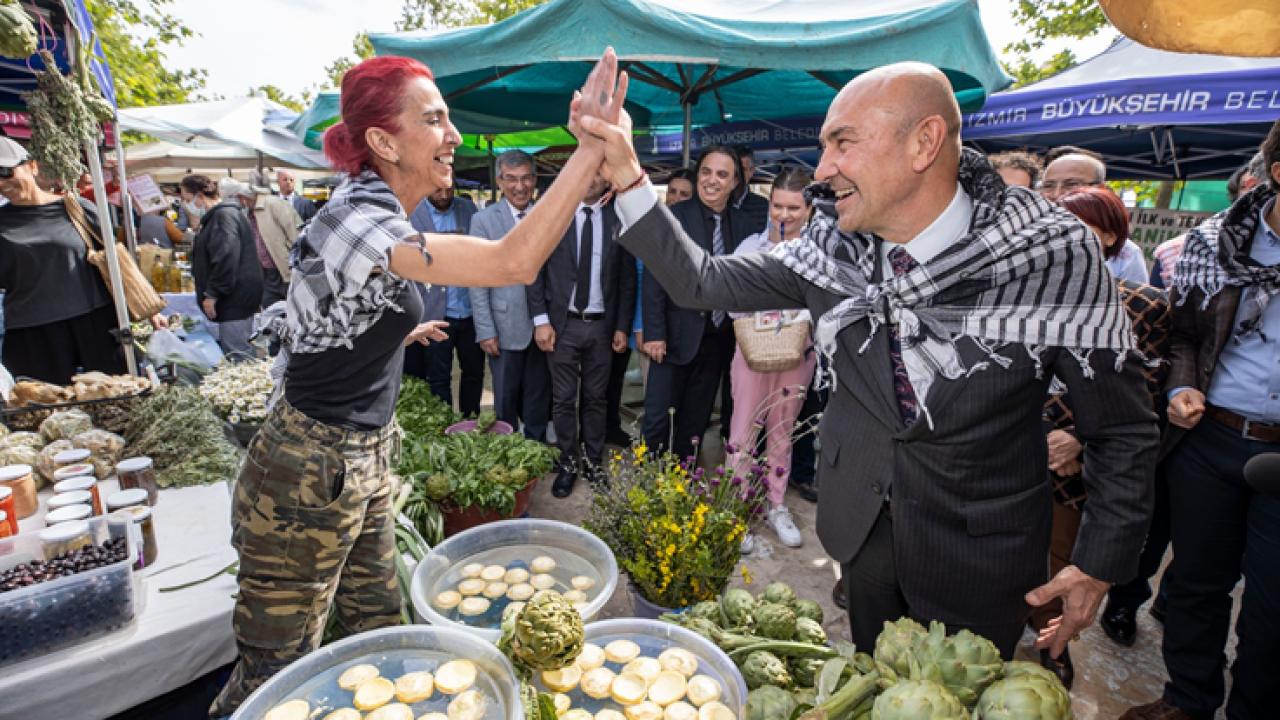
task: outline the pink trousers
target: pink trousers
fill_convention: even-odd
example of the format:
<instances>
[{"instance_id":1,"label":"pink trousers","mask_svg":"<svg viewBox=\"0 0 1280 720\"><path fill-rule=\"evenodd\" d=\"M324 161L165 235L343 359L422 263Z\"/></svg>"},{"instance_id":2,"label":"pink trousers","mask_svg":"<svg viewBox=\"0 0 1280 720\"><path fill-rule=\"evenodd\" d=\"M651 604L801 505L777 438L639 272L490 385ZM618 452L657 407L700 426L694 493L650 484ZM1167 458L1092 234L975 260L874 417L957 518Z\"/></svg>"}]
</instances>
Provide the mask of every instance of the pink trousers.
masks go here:
<instances>
[{"instance_id":1,"label":"pink trousers","mask_svg":"<svg viewBox=\"0 0 1280 720\"><path fill-rule=\"evenodd\" d=\"M730 424L730 443L738 452L729 458L729 464L740 473L745 473L750 464L755 438L766 432L767 496L772 505L782 504L790 475L792 436L796 419L803 405L817 363L812 352L796 367L783 372L759 373L749 368L739 348L733 358L731 369L733 412ZM757 421L763 422L763 428L757 426Z\"/></svg>"}]
</instances>

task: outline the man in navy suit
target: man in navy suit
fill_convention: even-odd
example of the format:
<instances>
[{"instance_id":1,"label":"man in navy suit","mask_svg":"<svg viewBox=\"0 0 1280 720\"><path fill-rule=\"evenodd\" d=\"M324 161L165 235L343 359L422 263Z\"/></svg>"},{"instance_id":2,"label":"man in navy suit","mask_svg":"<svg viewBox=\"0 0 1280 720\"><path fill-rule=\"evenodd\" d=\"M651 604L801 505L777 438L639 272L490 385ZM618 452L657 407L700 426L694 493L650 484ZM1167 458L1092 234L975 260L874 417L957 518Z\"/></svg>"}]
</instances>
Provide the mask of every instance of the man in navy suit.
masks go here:
<instances>
[{"instance_id":1,"label":"man in navy suit","mask_svg":"<svg viewBox=\"0 0 1280 720\"><path fill-rule=\"evenodd\" d=\"M318 210L312 201L296 191L296 178L289 170L277 170L277 183L279 187L280 197L289 201L304 223L310 220Z\"/></svg>"}]
</instances>

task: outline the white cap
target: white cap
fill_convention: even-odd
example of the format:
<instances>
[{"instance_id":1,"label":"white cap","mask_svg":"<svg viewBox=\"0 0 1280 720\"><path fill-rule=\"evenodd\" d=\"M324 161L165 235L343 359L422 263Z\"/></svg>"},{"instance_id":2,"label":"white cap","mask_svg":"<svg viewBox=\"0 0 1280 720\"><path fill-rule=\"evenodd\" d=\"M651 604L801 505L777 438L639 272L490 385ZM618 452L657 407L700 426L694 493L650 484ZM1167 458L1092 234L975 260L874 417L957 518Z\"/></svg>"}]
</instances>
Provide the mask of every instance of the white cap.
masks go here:
<instances>
[{"instance_id":1,"label":"white cap","mask_svg":"<svg viewBox=\"0 0 1280 720\"><path fill-rule=\"evenodd\" d=\"M231 177L226 177L221 179L218 183L219 194L225 199L229 199L239 197L253 197L255 194L253 190L249 185Z\"/></svg>"},{"instance_id":2,"label":"white cap","mask_svg":"<svg viewBox=\"0 0 1280 720\"><path fill-rule=\"evenodd\" d=\"M134 488L135 489L122 490L107 497L107 507L112 510L120 509L134 505L145 503L148 496L146 489Z\"/></svg>"},{"instance_id":3,"label":"white cap","mask_svg":"<svg viewBox=\"0 0 1280 720\"><path fill-rule=\"evenodd\" d=\"M83 504L76 504L59 508L46 513L44 520L47 527L49 527L68 522L85 520L92 516L93 511L91 506Z\"/></svg>"},{"instance_id":4,"label":"white cap","mask_svg":"<svg viewBox=\"0 0 1280 720\"><path fill-rule=\"evenodd\" d=\"M15 464L0 467L0 482L8 482L22 478L32 473L32 466L24 464Z\"/></svg>"},{"instance_id":5,"label":"white cap","mask_svg":"<svg viewBox=\"0 0 1280 720\"><path fill-rule=\"evenodd\" d=\"M66 492L58 493L48 499L46 506L48 510L52 510L76 504L92 504L92 494L87 490L73 490Z\"/></svg>"},{"instance_id":6,"label":"white cap","mask_svg":"<svg viewBox=\"0 0 1280 720\"><path fill-rule=\"evenodd\" d=\"M10 138L0 136L0 167L12 168L30 159L30 156L24 147Z\"/></svg>"}]
</instances>

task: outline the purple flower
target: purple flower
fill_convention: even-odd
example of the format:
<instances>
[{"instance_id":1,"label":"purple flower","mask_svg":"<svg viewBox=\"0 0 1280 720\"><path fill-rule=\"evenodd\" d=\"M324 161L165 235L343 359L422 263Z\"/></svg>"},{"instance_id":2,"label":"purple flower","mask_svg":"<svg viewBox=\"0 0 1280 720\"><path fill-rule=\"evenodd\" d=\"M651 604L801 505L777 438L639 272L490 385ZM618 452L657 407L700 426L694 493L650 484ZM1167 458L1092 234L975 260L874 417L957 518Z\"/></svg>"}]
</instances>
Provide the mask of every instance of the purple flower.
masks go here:
<instances>
[{"instance_id":1,"label":"purple flower","mask_svg":"<svg viewBox=\"0 0 1280 720\"><path fill-rule=\"evenodd\" d=\"M782 466L776 466L775 469L775 475L780 478L786 475L786 469Z\"/></svg>"},{"instance_id":2,"label":"purple flower","mask_svg":"<svg viewBox=\"0 0 1280 720\"><path fill-rule=\"evenodd\" d=\"M765 418L758 418L752 423L757 427L763 428L766 424Z\"/></svg>"},{"instance_id":3,"label":"purple flower","mask_svg":"<svg viewBox=\"0 0 1280 720\"><path fill-rule=\"evenodd\" d=\"M703 477L705 472L703 468L699 467L700 468L696 468L692 476L693 480L700 481Z\"/></svg>"},{"instance_id":4,"label":"purple flower","mask_svg":"<svg viewBox=\"0 0 1280 720\"><path fill-rule=\"evenodd\" d=\"M715 473L717 476L721 476L725 475L726 471L724 466L717 466L715 469Z\"/></svg>"},{"instance_id":5,"label":"purple flower","mask_svg":"<svg viewBox=\"0 0 1280 720\"><path fill-rule=\"evenodd\" d=\"M788 387L783 387L781 391L782 396L785 397L789 396L792 390Z\"/></svg>"},{"instance_id":6,"label":"purple flower","mask_svg":"<svg viewBox=\"0 0 1280 720\"><path fill-rule=\"evenodd\" d=\"M730 455L735 454L739 451L734 444L730 443L725 445L725 452Z\"/></svg>"},{"instance_id":7,"label":"purple flower","mask_svg":"<svg viewBox=\"0 0 1280 720\"><path fill-rule=\"evenodd\" d=\"M736 486L740 486L742 483L742 478L735 475L732 479L732 485Z\"/></svg>"}]
</instances>

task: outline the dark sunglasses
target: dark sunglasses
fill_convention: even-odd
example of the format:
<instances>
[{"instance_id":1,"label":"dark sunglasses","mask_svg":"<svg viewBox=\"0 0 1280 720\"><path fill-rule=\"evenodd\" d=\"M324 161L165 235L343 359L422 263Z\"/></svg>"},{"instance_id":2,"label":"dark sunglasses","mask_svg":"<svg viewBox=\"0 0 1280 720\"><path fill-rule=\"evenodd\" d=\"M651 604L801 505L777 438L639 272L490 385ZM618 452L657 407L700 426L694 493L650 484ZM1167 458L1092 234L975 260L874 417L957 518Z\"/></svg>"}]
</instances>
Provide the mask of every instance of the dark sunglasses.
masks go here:
<instances>
[{"instance_id":1,"label":"dark sunglasses","mask_svg":"<svg viewBox=\"0 0 1280 720\"><path fill-rule=\"evenodd\" d=\"M0 179L9 179L13 177L16 167L26 164L29 160L25 160L12 167L0 167Z\"/></svg>"}]
</instances>

